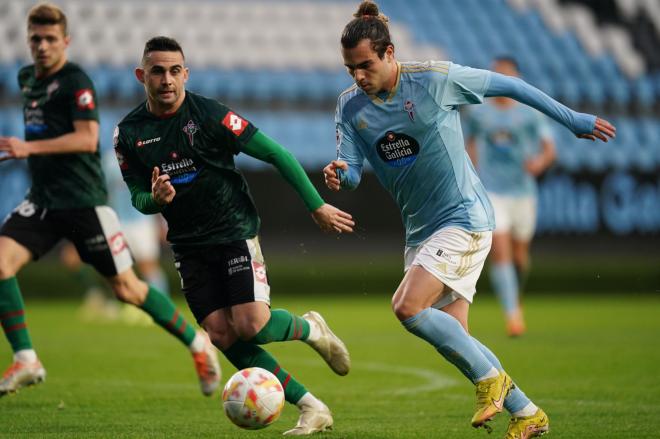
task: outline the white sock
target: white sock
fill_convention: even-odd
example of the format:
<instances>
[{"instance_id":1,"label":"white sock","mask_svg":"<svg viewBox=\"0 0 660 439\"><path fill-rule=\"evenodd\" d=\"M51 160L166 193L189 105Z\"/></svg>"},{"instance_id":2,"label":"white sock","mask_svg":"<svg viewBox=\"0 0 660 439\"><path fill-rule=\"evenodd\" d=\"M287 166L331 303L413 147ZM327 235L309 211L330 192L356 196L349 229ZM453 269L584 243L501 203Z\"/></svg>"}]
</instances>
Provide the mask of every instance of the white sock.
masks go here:
<instances>
[{"instance_id":1,"label":"white sock","mask_svg":"<svg viewBox=\"0 0 660 439\"><path fill-rule=\"evenodd\" d=\"M326 405L309 392L308 392L303 395L303 397L295 404L301 409L306 406L318 409L322 409L326 408Z\"/></svg>"},{"instance_id":2,"label":"white sock","mask_svg":"<svg viewBox=\"0 0 660 439\"><path fill-rule=\"evenodd\" d=\"M499 375L499 371L494 367L492 367L489 371L489 372L484 375L485 376L479 377L476 381L475 379L475 383L478 382L484 381L484 380L496 377Z\"/></svg>"},{"instance_id":3,"label":"white sock","mask_svg":"<svg viewBox=\"0 0 660 439\"><path fill-rule=\"evenodd\" d=\"M306 319L310 326L310 330L309 335L305 342L313 342L318 340L321 336L321 331L316 322L312 321Z\"/></svg>"},{"instance_id":4,"label":"white sock","mask_svg":"<svg viewBox=\"0 0 660 439\"><path fill-rule=\"evenodd\" d=\"M530 402L522 409L512 414L515 417L528 417L533 415L537 412L538 408L533 402Z\"/></svg>"},{"instance_id":5,"label":"white sock","mask_svg":"<svg viewBox=\"0 0 660 439\"><path fill-rule=\"evenodd\" d=\"M23 363L32 363L37 361L37 355L35 350L31 349L18 350L20 351L15 352L14 356L14 360Z\"/></svg>"},{"instance_id":6,"label":"white sock","mask_svg":"<svg viewBox=\"0 0 660 439\"><path fill-rule=\"evenodd\" d=\"M201 331L197 331L195 336L193 340L189 346L190 351L194 353L197 353L203 351L206 345L206 339L207 337L205 333Z\"/></svg>"}]
</instances>

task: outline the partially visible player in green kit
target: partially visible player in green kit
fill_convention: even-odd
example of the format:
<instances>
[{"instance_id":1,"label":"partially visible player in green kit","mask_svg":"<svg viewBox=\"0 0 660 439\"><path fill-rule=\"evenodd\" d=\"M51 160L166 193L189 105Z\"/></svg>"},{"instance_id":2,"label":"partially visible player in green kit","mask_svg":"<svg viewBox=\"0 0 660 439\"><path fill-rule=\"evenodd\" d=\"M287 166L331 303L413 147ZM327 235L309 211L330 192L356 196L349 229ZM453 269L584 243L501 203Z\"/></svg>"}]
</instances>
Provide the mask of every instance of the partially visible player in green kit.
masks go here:
<instances>
[{"instance_id":1,"label":"partially visible player in green kit","mask_svg":"<svg viewBox=\"0 0 660 439\"><path fill-rule=\"evenodd\" d=\"M132 268L133 260L120 228L117 215L106 203L107 193L98 150L99 117L95 91L92 82L81 68L67 60L66 51L70 40L66 17L60 9L50 4L40 4L31 9L28 16L28 42L34 63L21 69L18 76L23 98L25 141L14 137L0 137L0 160L27 158L33 184L27 197L6 220L0 230L0 323L13 351L13 362L0 379L0 396L14 392L24 386L41 382L45 379L46 372L33 347L25 318L24 306L16 275L30 260L37 260L63 239L68 239L74 244L83 262L90 264L107 279L118 299L141 308L158 324L186 345L192 353L202 392L210 396L219 385L220 370L216 352L203 331L196 331L182 316L167 296L137 278Z\"/></svg>"},{"instance_id":2,"label":"partially visible player in green kit","mask_svg":"<svg viewBox=\"0 0 660 439\"><path fill-rule=\"evenodd\" d=\"M324 202L295 158L281 146L254 127L250 122L217 101L186 91L184 86L189 74L180 45L170 37L154 37L145 44L141 65L136 70L136 78L144 84L147 99L124 118L116 129L114 142L120 169L131 192L133 205L144 214L162 213L168 223L168 240L172 246L186 299L197 320L208 333L213 343L237 369L257 366L269 370L278 377L284 388L287 401L298 406L301 413L298 423L286 435L305 435L330 429L334 423L329 408L281 367L275 359L258 345L278 341L303 340L318 352L336 374L346 375L350 367L350 358L344 343L334 335L320 315L312 310L301 317L282 309L270 310L270 293L265 264L258 240L260 220L245 180L234 164L234 154L243 153L272 164L298 193L320 228L326 231L351 232L354 224L350 215Z\"/></svg>"}]
</instances>

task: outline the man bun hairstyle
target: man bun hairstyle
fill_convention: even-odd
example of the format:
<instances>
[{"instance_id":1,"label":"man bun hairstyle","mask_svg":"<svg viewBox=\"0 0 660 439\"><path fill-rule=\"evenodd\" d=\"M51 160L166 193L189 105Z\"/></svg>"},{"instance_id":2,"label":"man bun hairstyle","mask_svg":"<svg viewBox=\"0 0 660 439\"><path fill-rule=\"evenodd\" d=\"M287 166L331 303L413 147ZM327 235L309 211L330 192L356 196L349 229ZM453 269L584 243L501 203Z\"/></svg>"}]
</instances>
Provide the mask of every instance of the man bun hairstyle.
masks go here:
<instances>
[{"instance_id":1,"label":"man bun hairstyle","mask_svg":"<svg viewBox=\"0 0 660 439\"><path fill-rule=\"evenodd\" d=\"M169 37L163 36L157 36L148 40L145 44L142 60L144 62L147 56L152 52L156 51L175 52L180 52L185 61L185 57L181 45L174 39Z\"/></svg>"},{"instance_id":2,"label":"man bun hairstyle","mask_svg":"<svg viewBox=\"0 0 660 439\"><path fill-rule=\"evenodd\" d=\"M369 39L371 42L371 47L378 55L382 59L388 46L394 46L391 40L388 24L389 18L380 12L378 6L374 1L366 0L359 5L357 12L352 16L356 17L346 25L341 36L341 44L344 49L351 49L356 47L362 39Z\"/></svg>"},{"instance_id":3,"label":"man bun hairstyle","mask_svg":"<svg viewBox=\"0 0 660 439\"><path fill-rule=\"evenodd\" d=\"M31 8L28 13L28 18L27 20L28 28L33 25L60 25L66 37L68 34L68 28L66 15L63 12L59 7L51 3L40 3Z\"/></svg>"}]
</instances>

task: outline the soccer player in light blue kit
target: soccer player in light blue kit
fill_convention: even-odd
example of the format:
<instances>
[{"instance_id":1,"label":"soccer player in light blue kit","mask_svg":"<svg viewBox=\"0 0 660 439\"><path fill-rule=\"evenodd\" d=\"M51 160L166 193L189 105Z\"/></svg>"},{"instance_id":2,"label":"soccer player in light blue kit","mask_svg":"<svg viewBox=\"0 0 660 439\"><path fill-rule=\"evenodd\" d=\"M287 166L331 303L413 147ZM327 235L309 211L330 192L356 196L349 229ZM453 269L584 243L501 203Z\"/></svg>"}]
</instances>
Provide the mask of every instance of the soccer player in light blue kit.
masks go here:
<instances>
[{"instance_id":1,"label":"soccer player in light blue kit","mask_svg":"<svg viewBox=\"0 0 660 439\"><path fill-rule=\"evenodd\" d=\"M542 114L507 97L493 97L483 105L477 106L468 113L467 124L468 139L466 143L467 151L487 191L494 210L496 225L493 234L490 258L490 279L494 290L501 303L505 313L507 331L510 336L519 336L526 332L520 298L529 265L529 247L536 225L537 190L535 178L545 171L553 162L556 156L554 144L547 120ZM498 57L493 64L493 71L506 75L518 77L519 71L516 61L509 57Z\"/></svg>"},{"instance_id":2,"label":"soccer player in light blue kit","mask_svg":"<svg viewBox=\"0 0 660 439\"><path fill-rule=\"evenodd\" d=\"M506 438L527 438L542 435L549 430L548 417L511 380L494 354L468 333L468 313L476 282L490 248L494 219L491 203L466 153L458 110L458 105L482 103L484 96L508 96L540 110L570 129L580 137L605 140L615 135L615 128L605 120L570 110L519 79L445 62L400 63L396 61L386 19L372 1L363 1L353 19L344 29L341 40L344 63L357 84L340 94L336 114L338 158L323 169L326 184L331 190L354 189L359 184L364 160L368 160L380 181L399 205L406 230L405 275L392 299L393 311L406 329L434 346L442 356L456 366L476 386L477 408L471 422L474 427L490 428L486 423L505 407L512 415Z\"/></svg>"}]
</instances>

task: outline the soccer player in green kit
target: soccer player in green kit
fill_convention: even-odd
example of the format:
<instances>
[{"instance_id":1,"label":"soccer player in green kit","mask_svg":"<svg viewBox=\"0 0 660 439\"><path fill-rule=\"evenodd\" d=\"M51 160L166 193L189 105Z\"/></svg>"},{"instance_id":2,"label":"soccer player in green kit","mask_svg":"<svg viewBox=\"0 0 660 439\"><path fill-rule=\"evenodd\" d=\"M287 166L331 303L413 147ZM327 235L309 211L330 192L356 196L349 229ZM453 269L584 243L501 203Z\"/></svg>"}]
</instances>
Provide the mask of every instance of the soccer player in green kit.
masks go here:
<instances>
[{"instance_id":1,"label":"soccer player in green kit","mask_svg":"<svg viewBox=\"0 0 660 439\"><path fill-rule=\"evenodd\" d=\"M115 148L120 168L131 193L133 205L144 214L162 213L168 223L168 240L172 246L186 299L197 320L208 333L212 341L237 369L258 366L273 372L283 385L287 401L298 406L301 413L298 424L284 435L305 435L330 429L333 423L331 411L285 370L260 345L276 341L302 340L316 350L336 374L345 375L350 369L350 359L346 347L331 331L318 313L311 311L300 317L282 309L270 310L270 293L264 259L257 238L260 220L245 180L234 164L234 155L243 152L257 159L273 164L300 196L319 227L324 231L352 232L353 222L350 215L323 202L300 165L290 153L258 130L245 119L217 101L186 91L184 86L189 74L180 45L169 37L154 37L145 44L141 65L136 70L136 78L144 84L147 99L124 118L115 131Z\"/></svg>"},{"instance_id":2,"label":"soccer player in green kit","mask_svg":"<svg viewBox=\"0 0 660 439\"><path fill-rule=\"evenodd\" d=\"M158 324L188 346L193 356L202 391L207 396L219 386L220 370L216 353L204 331L196 331L181 315L169 298L136 277L132 268L133 260L120 228L116 213L105 204L107 195L98 150L98 111L93 83L77 65L67 61L66 51L69 41L66 17L60 9L50 4L40 4L31 9L28 16L28 42L34 63L20 70L19 81L23 96L26 142L17 138L0 137L0 160L27 158L33 181L28 197L12 212L0 230L0 322L14 352L14 362L0 379L0 396L17 391L20 387L44 381L46 373L33 347L26 323L22 297L15 275L29 260L37 260L64 238L73 242L83 261L91 265L107 279L118 299L141 308Z\"/></svg>"}]
</instances>

